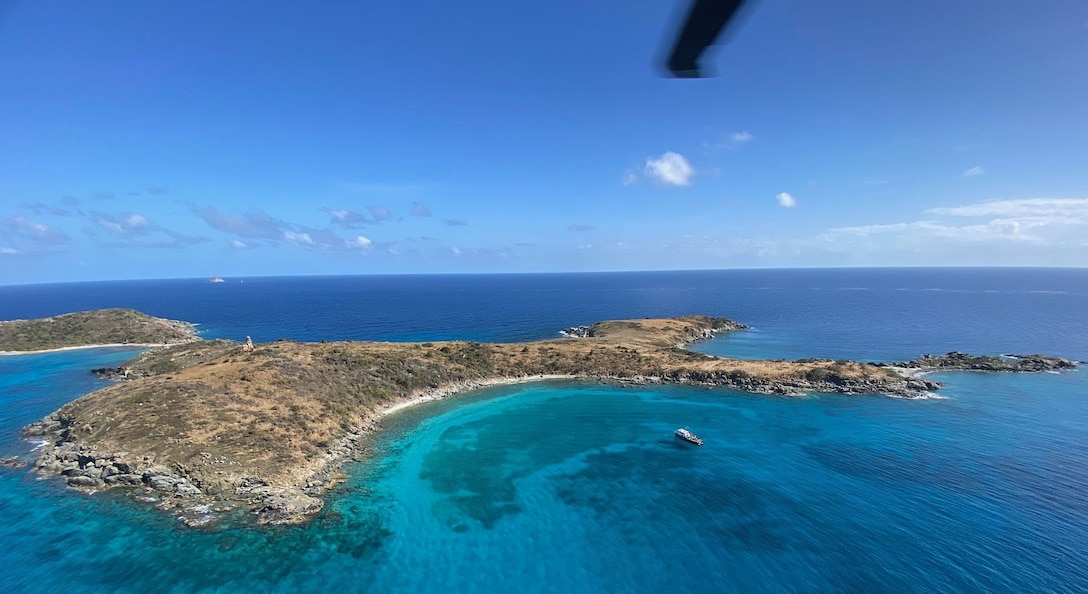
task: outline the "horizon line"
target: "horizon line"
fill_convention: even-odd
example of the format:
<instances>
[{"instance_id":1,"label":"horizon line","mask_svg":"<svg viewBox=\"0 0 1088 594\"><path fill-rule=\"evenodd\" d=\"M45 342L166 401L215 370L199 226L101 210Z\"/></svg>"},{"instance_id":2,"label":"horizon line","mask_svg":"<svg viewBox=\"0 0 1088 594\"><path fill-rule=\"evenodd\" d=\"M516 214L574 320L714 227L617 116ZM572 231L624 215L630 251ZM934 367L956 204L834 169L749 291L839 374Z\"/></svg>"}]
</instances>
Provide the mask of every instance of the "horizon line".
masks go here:
<instances>
[{"instance_id":1,"label":"horizon line","mask_svg":"<svg viewBox=\"0 0 1088 594\"><path fill-rule=\"evenodd\" d=\"M0 288L79 284L135 282L194 281L208 282L214 278L239 280L288 278L309 279L366 277L442 277L562 275L642 274L661 273L773 271L848 270L930 270L939 269L1044 270L1088 270L1088 266L1007 265L890 265L886 266L808 266L709 268L675 269L596 270L580 271L514 271L492 272L398 272L343 274L304 274L219 276L136 278L123 278L0 284Z\"/></svg>"}]
</instances>

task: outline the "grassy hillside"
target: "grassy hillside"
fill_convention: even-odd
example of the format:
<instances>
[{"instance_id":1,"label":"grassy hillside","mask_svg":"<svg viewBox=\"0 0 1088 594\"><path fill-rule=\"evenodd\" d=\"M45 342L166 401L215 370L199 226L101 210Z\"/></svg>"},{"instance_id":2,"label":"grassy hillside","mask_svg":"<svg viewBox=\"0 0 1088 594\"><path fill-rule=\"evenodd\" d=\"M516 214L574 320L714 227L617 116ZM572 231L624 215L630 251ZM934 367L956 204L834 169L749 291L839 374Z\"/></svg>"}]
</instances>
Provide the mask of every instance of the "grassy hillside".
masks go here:
<instances>
[{"instance_id":1,"label":"grassy hillside","mask_svg":"<svg viewBox=\"0 0 1088 594\"><path fill-rule=\"evenodd\" d=\"M68 314L33 320L21 320L0 322L0 351L31 351L100 344L172 344L194 340L197 336L191 324L154 317L129 309L102 309Z\"/></svg>"}]
</instances>

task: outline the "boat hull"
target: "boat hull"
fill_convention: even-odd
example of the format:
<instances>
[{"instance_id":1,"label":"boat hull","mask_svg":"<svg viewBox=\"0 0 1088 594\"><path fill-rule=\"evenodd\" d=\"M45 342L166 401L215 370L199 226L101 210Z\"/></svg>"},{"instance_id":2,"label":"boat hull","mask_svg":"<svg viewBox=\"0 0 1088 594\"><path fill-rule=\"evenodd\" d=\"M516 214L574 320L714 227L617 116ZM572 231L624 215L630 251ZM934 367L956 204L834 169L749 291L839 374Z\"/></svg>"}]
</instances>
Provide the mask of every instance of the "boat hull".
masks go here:
<instances>
[{"instance_id":1,"label":"boat hull","mask_svg":"<svg viewBox=\"0 0 1088 594\"><path fill-rule=\"evenodd\" d=\"M682 441L698 446L702 446L704 442L702 439L689 432L682 432L678 431L674 433L676 438Z\"/></svg>"}]
</instances>

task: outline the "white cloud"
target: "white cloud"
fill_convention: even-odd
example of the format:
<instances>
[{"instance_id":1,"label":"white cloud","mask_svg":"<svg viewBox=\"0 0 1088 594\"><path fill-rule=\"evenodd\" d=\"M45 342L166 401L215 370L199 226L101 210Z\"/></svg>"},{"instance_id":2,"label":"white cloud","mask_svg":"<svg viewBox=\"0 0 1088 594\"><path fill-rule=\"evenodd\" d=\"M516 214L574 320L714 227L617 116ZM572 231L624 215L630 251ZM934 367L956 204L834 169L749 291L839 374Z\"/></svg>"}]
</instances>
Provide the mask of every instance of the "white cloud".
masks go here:
<instances>
[{"instance_id":1,"label":"white cloud","mask_svg":"<svg viewBox=\"0 0 1088 594\"><path fill-rule=\"evenodd\" d=\"M791 208L796 205L796 201L794 197L790 194L786 192L781 193L777 194L776 199L779 205L786 208Z\"/></svg>"},{"instance_id":2,"label":"white cloud","mask_svg":"<svg viewBox=\"0 0 1088 594\"><path fill-rule=\"evenodd\" d=\"M646 161L645 174L667 185L678 186L691 186L691 179L695 173L692 167L684 156L678 153L670 151L655 159L651 158Z\"/></svg>"},{"instance_id":3,"label":"white cloud","mask_svg":"<svg viewBox=\"0 0 1088 594\"><path fill-rule=\"evenodd\" d=\"M249 245L242 241L236 239L232 239L230 243L231 247L238 249L246 249L250 247Z\"/></svg>"},{"instance_id":4,"label":"white cloud","mask_svg":"<svg viewBox=\"0 0 1088 594\"><path fill-rule=\"evenodd\" d=\"M360 235L355 238L354 242L350 242L351 247L367 248L371 246L372 242L369 238Z\"/></svg>"},{"instance_id":5,"label":"white cloud","mask_svg":"<svg viewBox=\"0 0 1088 594\"><path fill-rule=\"evenodd\" d=\"M742 144L751 141L756 137L747 131L740 131L734 133L730 136L730 140L735 144Z\"/></svg>"},{"instance_id":6,"label":"white cloud","mask_svg":"<svg viewBox=\"0 0 1088 594\"><path fill-rule=\"evenodd\" d=\"M1088 199L1033 199L1003 200L945 206L902 216L902 209L884 211L886 215L904 217L879 220L861 219L862 224L774 237L723 237L717 234L682 234L660 239L646 238L628 243L596 242L592 251L574 252L588 247L572 241L571 251L587 257L596 253L636 255L640 265L665 267L677 261L693 266L709 268L763 266L949 266L1088 266Z\"/></svg>"},{"instance_id":7,"label":"white cloud","mask_svg":"<svg viewBox=\"0 0 1088 594\"><path fill-rule=\"evenodd\" d=\"M964 177L971 177L983 175L987 172L983 167L979 166L975 166L965 171L962 175Z\"/></svg>"},{"instance_id":8,"label":"white cloud","mask_svg":"<svg viewBox=\"0 0 1088 594\"><path fill-rule=\"evenodd\" d=\"M263 211L251 211L236 215L221 213L215 206L200 207L195 204L189 204L190 210L210 227L217 230L244 238L253 239L279 240L283 238L283 231L291 226L281 220L275 218Z\"/></svg>"},{"instance_id":9,"label":"white cloud","mask_svg":"<svg viewBox=\"0 0 1088 594\"><path fill-rule=\"evenodd\" d=\"M14 220L17 224L34 233L45 233L49 231L49 229L46 225L32 221L20 216L15 216Z\"/></svg>"},{"instance_id":10,"label":"white cloud","mask_svg":"<svg viewBox=\"0 0 1088 594\"><path fill-rule=\"evenodd\" d=\"M132 236L145 235L153 231L153 226L145 216L137 213L130 213L119 215L113 215L103 212L94 212L92 215L95 222L102 229L117 235L128 236Z\"/></svg>"},{"instance_id":11,"label":"white cloud","mask_svg":"<svg viewBox=\"0 0 1088 594\"><path fill-rule=\"evenodd\" d=\"M704 148L710 151L714 152L722 150L734 150L756 138L754 135L746 130L740 130L726 135L719 140L709 141L703 143Z\"/></svg>"},{"instance_id":12,"label":"white cloud","mask_svg":"<svg viewBox=\"0 0 1088 594\"><path fill-rule=\"evenodd\" d=\"M117 234L122 234L126 231L123 225L119 223L102 219L97 219L96 221L102 228Z\"/></svg>"},{"instance_id":13,"label":"white cloud","mask_svg":"<svg viewBox=\"0 0 1088 594\"><path fill-rule=\"evenodd\" d=\"M628 186L636 183L639 179L638 175L634 172L629 170L630 171L625 172L621 180L622 186Z\"/></svg>"},{"instance_id":14,"label":"white cloud","mask_svg":"<svg viewBox=\"0 0 1088 594\"><path fill-rule=\"evenodd\" d=\"M453 254L458 256L462 254L462 250L458 247L454 246L449 248L450 250Z\"/></svg>"},{"instance_id":15,"label":"white cloud","mask_svg":"<svg viewBox=\"0 0 1088 594\"><path fill-rule=\"evenodd\" d=\"M389 220L391 216L391 211L387 207L381 206L369 206L367 207L373 218L377 222Z\"/></svg>"},{"instance_id":16,"label":"white cloud","mask_svg":"<svg viewBox=\"0 0 1088 594\"><path fill-rule=\"evenodd\" d=\"M41 223L19 216L0 218L0 238L15 245L25 242L37 247L42 247L59 245L69 241L68 236Z\"/></svg>"},{"instance_id":17,"label":"white cloud","mask_svg":"<svg viewBox=\"0 0 1088 594\"><path fill-rule=\"evenodd\" d=\"M954 207L945 207L929 209L926 214L955 216L960 217L981 217L986 216L1015 217L1055 224L1088 224L1088 199L1056 199L1032 198L1030 199L1019 199L990 201Z\"/></svg>"},{"instance_id":18,"label":"white cloud","mask_svg":"<svg viewBox=\"0 0 1088 594\"><path fill-rule=\"evenodd\" d=\"M371 222L373 222L361 213L346 209L327 207L322 207L321 210L329 214L331 223L339 226L344 229L355 229Z\"/></svg>"},{"instance_id":19,"label":"white cloud","mask_svg":"<svg viewBox=\"0 0 1088 594\"><path fill-rule=\"evenodd\" d=\"M1024 228L1017 221L995 220L980 224L964 225L946 224L931 220L924 220L906 223L878 224L837 228L830 230L821 237L833 241L851 237L869 239L883 237L896 237L902 241L914 241L920 243L937 239L960 241L992 241L996 240L1026 242L1043 242L1043 238L1026 233Z\"/></svg>"},{"instance_id":20,"label":"white cloud","mask_svg":"<svg viewBox=\"0 0 1088 594\"><path fill-rule=\"evenodd\" d=\"M193 237L172 231L167 228L148 221L147 216L133 212L122 214L111 214L107 212L93 212L89 215L101 229L115 236L113 241L109 245L116 247L126 247L177 248L207 242L207 237Z\"/></svg>"},{"instance_id":21,"label":"white cloud","mask_svg":"<svg viewBox=\"0 0 1088 594\"><path fill-rule=\"evenodd\" d=\"M8 247L0 247L0 254L7 255L12 255L19 254L20 250L14 248Z\"/></svg>"},{"instance_id":22,"label":"white cloud","mask_svg":"<svg viewBox=\"0 0 1088 594\"><path fill-rule=\"evenodd\" d=\"M242 240L264 240L272 242L285 242L299 248L338 251L346 249L351 241L340 236L331 228L316 228L288 222L275 218L263 211L251 211L237 215L223 214L214 206L200 207L190 203L190 209L212 228L231 234ZM366 216L350 210L325 207L321 209L331 217L330 224L345 229L350 229L368 222ZM260 247L261 244L247 244L251 247Z\"/></svg>"},{"instance_id":23,"label":"white cloud","mask_svg":"<svg viewBox=\"0 0 1088 594\"><path fill-rule=\"evenodd\" d=\"M287 241L293 243L307 245L312 245L315 243L309 233L302 232L284 231L283 238Z\"/></svg>"},{"instance_id":24,"label":"white cloud","mask_svg":"<svg viewBox=\"0 0 1088 594\"><path fill-rule=\"evenodd\" d=\"M989 201L960 206L932 208L923 213L935 218L910 222L866 225L833 229L822 235L822 239L834 242L864 240L872 245L891 242L898 245L933 251L950 242L960 245L968 244L987 245L993 247L1008 245L1031 245L1059 250L1075 245L1088 235L1088 199L1034 199L1025 199Z\"/></svg>"},{"instance_id":25,"label":"white cloud","mask_svg":"<svg viewBox=\"0 0 1088 594\"><path fill-rule=\"evenodd\" d=\"M88 217L101 229L113 236L105 239L100 245L111 247L140 248L180 248L209 241L206 237L189 236L153 223L139 213L127 213L116 215L104 212L91 212ZM86 227L83 232L92 237L98 236L92 229Z\"/></svg>"}]
</instances>

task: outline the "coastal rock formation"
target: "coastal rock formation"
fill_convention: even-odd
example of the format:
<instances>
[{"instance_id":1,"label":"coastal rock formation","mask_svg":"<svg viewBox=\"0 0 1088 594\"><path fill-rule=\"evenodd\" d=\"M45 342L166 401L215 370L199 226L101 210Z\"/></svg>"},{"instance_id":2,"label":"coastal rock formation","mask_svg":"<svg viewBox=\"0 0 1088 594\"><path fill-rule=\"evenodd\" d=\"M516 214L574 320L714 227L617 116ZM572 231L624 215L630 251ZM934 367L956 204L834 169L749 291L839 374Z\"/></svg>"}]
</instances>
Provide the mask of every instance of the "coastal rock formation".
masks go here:
<instances>
[{"instance_id":1,"label":"coastal rock formation","mask_svg":"<svg viewBox=\"0 0 1088 594\"><path fill-rule=\"evenodd\" d=\"M339 480L342 462L365 456L368 441L384 411L406 403L438 398L466 389L533 378L558 377L625 383L680 383L727 387L758 393L796 395L817 392L926 397L940 385L887 367L848 361L751 361L716 358L684 349L685 345L746 326L724 318L688 316L679 318L609 321L592 325L581 339L564 338L516 344L488 344L460 341L429 343L299 343L277 340L250 351L226 341L194 342L148 352L111 373L120 382L76 400L27 429L25 434L46 440L35 468L42 473L60 475L73 488L88 490L125 486L196 525L207 521L208 510L240 509L255 513L260 522L299 522L322 508L321 495Z\"/></svg>"},{"instance_id":2,"label":"coastal rock formation","mask_svg":"<svg viewBox=\"0 0 1088 594\"><path fill-rule=\"evenodd\" d=\"M238 344L223 340L199 340L173 346L163 352L156 350L144 353L116 368L94 368L90 372L101 379L117 381L132 380L170 373L196 365L213 361L224 354L238 349Z\"/></svg>"},{"instance_id":3,"label":"coastal rock formation","mask_svg":"<svg viewBox=\"0 0 1088 594\"><path fill-rule=\"evenodd\" d=\"M941 355L933 355L927 354L908 362L892 364L898 367L926 370L968 370L991 371L1025 372L1062 371L1077 367L1076 362L1063 358L1038 354L997 356L975 356L955 351Z\"/></svg>"},{"instance_id":4,"label":"coastal rock formation","mask_svg":"<svg viewBox=\"0 0 1088 594\"><path fill-rule=\"evenodd\" d=\"M16 456L8 456L0 459L0 468L19 469L23 468L28 464L24 460Z\"/></svg>"},{"instance_id":5,"label":"coastal rock formation","mask_svg":"<svg viewBox=\"0 0 1088 594\"><path fill-rule=\"evenodd\" d=\"M70 347L111 344L155 345L169 345L199 340L192 324L150 316L130 309L104 309L79 312L32 320L0 321L0 351L28 352Z\"/></svg>"},{"instance_id":6,"label":"coastal rock formation","mask_svg":"<svg viewBox=\"0 0 1088 594\"><path fill-rule=\"evenodd\" d=\"M131 379L138 377L148 377L148 373L133 373L128 367L118 367L114 368L96 368L91 370L91 373L100 379L117 381Z\"/></svg>"}]
</instances>

